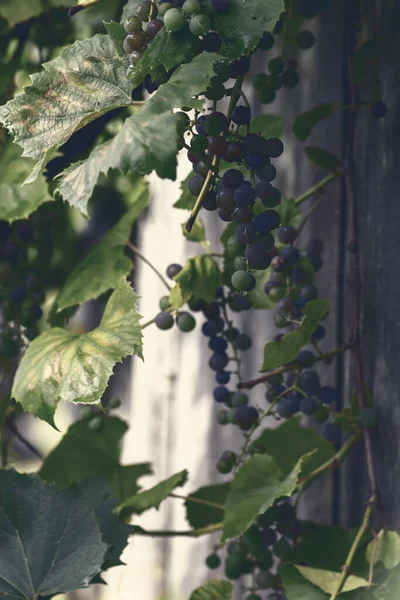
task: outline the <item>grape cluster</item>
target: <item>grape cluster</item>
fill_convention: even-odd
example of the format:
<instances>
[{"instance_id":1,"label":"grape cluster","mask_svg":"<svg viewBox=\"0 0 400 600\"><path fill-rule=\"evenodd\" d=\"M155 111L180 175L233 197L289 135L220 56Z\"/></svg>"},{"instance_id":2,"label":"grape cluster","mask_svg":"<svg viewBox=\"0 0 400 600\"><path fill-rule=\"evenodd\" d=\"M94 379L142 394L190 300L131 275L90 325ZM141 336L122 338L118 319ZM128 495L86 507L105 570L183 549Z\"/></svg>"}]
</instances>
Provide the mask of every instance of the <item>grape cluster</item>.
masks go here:
<instances>
[{"instance_id":1,"label":"grape cluster","mask_svg":"<svg viewBox=\"0 0 400 600\"><path fill-rule=\"evenodd\" d=\"M37 324L42 315L42 305L45 299L43 284L40 275L40 268L46 260L46 253L43 245L35 234L35 229L30 221L20 220L11 225L4 221L0 221L0 311L2 323L0 327L0 357L4 359L13 359L18 357L23 342L22 337L22 331L26 338L33 339L38 333Z\"/></svg>"},{"instance_id":2,"label":"grape cluster","mask_svg":"<svg viewBox=\"0 0 400 600\"><path fill-rule=\"evenodd\" d=\"M158 5L150 0L143 0L137 8L136 13L125 21L124 26L127 35L123 43L125 51L129 54L131 65L128 75L138 63L147 48L162 28L171 33L177 33L186 28L195 36L201 39L199 51L218 52L222 44L221 38L214 29L214 11L223 11L228 9L230 5L230 0L212 0L211 9L208 3L202 4L201 0L161 0ZM152 93L158 89L159 84L164 82L163 77L159 75L157 81L153 81L148 74L143 82L147 92Z\"/></svg>"},{"instance_id":3,"label":"grape cluster","mask_svg":"<svg viewBox=\"0 0 400 600\"><path fill-rule=\"evenodd\" d=\"M237 581L241 576L253 574L253 586L248 589L249 593L244 600L263 600L257 592L269 590L273 595L268 596L269 600L284 600L281 578L275 571L278 562L290 560L293 550L293 544L298 532L298 524L295 510L289 502L281 502L274 505L258 518L256 523L247 530L242 537L229 543L227 547L227 552L224 562L224 570L226 578ZM219 568L222 562L217 549L206 558L206 565L211 569Z\"/></svg>"}]
</instances>

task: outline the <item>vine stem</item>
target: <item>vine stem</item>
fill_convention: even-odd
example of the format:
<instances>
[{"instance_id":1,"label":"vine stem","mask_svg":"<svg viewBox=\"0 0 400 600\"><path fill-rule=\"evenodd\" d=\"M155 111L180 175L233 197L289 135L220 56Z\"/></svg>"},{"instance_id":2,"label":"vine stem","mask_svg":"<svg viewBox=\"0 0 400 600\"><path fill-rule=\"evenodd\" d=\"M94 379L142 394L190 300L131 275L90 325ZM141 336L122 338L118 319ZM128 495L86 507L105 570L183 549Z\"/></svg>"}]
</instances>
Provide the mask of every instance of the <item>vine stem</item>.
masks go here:
<instances>
[{"instance_id":1,"label":"vine stem","mask_svg":"<svg viewBox=\"0 0 400 600\"><path fill-rule=\"evenodd\" d=\"M361 438L361 434L357 433L348 439L346 442L334 456L319 467L314 471L305 477L299 480L299 488L298 493L302 493L312 482L327 472L340 466L346 456L351 449Z\"/></svg>"},{"instance_id":2,"label":"vine stem","mask_svg":"<svg viewBox=\"0 0 400 600\"><path fill-rule=\"evenodd\" d=\"M143 255L140 251L135 245L128 241L127 245L130 250L134 253L145 263L153 270L168 290L169 291L171 291L171 287L163 276L153 264L146 258Z\"/></svg>"},{"instance_id":3,"label":"vine stem","mask_svg":"<svg viewBox=\"0 0 400 600\"><path fill-rule=\"evenodd\" d=\"M213 170L208 171L204 184L189 218L186 224L185 229L190 233L202 206L202 204L218 172L221 159L220 155L215 155L212 162ZM245 75L244 73L243 75L239 76L232 90L230 101L227 113L228 124L230 124L232 112L237 102L240 95L240 91L244 81ZM227 137L225 133L224 138Z\"/></svg>"},{"instance_id":4,"label":"vine stem","mask_svg":"<svg viewBox=\"0 0 400 600\"><path fill-rule=\"evenodd\" d=\"M295 204L299 205L321 190L331 182L337 178L340 174L335 172L330 174L329 175L307 190L302 194L295 199Z\"/></svg>"},{"instance_id":5,"label":"vine stem","mask_svg":"<svg viewBox=\"0 0 400 600\"><path fill-rule=\"evenodd\" d=\"M354 557L364 535L369 528L371 516L376 502L376 496L374 493L368 502L361 527L360 527L351 547L345 563L342 569L342 574L335 592L330 596L330 600L335 600L340 593L348 576Z\"/></svg>"},{"instance_id":6,"label":"vine stem","mask_svg":"<svg viewBox=\"0 0 400 600\"><path fill-rule=\"evenodd\" d=\"M74 7L71 7L68 12L68 16L73 16L78 13L85 9L89 8L100 2L100 0L84 0L86 1Z\"/></svg>"},{"instance_id":7,"label":"vine stem","mask_svg":"<svg viewBox=\"0 0 400 600\"><path fill-rule=\"evenodd\" d=\"M238 353L233 340L232 333L232 321L229 319L226 307L226 300L224 291L223 294L222 310L224 319L228 328L228 338L231 345L234 359L236 364L238 380L238 385L240 385L241 379L241 361L239 358Z\"/></svg>"},{"instance_id":8,"label":"vine stem","mask_svg":"<svg viewBox=\"0 0 400 600\"><path fill-rule=\"evenodd\" d=\"M203 528L199 528L191 530L184 531L158 530L148 531L139 529L139 530L134 532L135 535L138 535L154 537L197 537L219 531L223 530L223 523L213 524Z\"/></svg>"},{"instance_id":9,"label":"vine stem","mask_svg":"<svg viewBox=\"0 0 400 600\"><path fill-rule=\"evenodd\" d=\"M266 374L252 380L247 381L243 381L238 384L238 388L241 389L245 388L250 389L254 388L258 384L267 382L271 377L289 372L294 371L300 368L297 363L293 363L270 371ZM314 362L324 361L334 357L352 348L352 344L347 344L329 352L322 354L314 359Z\"/></svg>"},{"instance_id":10,"label":"vine stem","mask_svg":"<svg viewBox=\"0 0 400 600\"><path fill-rule=\"evenodd\" d=\"M288 23L292 15L292 10L293 0L290 0L286 18L284 22L284 25L282 35L283 38L281 51L280 55L282 59L285 55L284 53L287 39L287 33Z\"/></svg>"},{"instance_id":11,"label":"vine stem","mask_svg":"<svg viewBox=\"0 0 400 600\"><path fill-rule=\"evenodd\" d=\"M219 509L224 511L225 510L223 505L210 501L204 499L198 498L191 496L186 496L173 493L172 492L169 496L169 497L182 500L189 502L195 503Z\"/></svg>"}]
</instances>

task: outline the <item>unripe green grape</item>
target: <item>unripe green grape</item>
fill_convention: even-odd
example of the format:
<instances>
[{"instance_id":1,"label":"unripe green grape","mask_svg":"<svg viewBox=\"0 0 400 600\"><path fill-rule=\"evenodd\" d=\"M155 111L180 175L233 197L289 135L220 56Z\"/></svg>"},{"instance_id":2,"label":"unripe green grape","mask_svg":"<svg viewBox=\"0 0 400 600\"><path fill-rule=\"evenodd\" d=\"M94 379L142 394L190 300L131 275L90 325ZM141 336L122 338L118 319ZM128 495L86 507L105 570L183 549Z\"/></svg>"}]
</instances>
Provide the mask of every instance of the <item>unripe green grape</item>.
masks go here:
<instances>
[{"instance_id":1,"label":"unripe green grape","mask_svg":"<svg viewBox=\"0 0 400 600\"><path fill-rule=\"evenodd\" d=\"M121 405L121 400L117 398L113 398L115 399L110 400L109 405L108 403L109 408L114 409L116 409L120 407Z\"/></svg>"},{"instance_id":2,"label":"unripe green grape","mask_svg":"<svg viewBox=\"0 0 400 600\"><path fill-rule=\"evenodd\" d=\"M285 296L285 288L282 286L277 286L273 288L268 292L268 294L269 298L274 302L276 302Z\"/></svg>"},{"instance_id":3,"label":"unripe green grape","mask_svg":"<svg viewBox=\"0 0 400 600\"><path fill-rule=\"evenodd\" d=\"M245 257L240 255L236 257L235 258L234 263L235 269L240 270L247 270L248 266L247 261Z\"/></svg>"},{"instance_id":4,"label":"unripe green grape","mask_svg":"<svg viewBox=\"0 0 400 600\"><path fill-rule=\"evenodd\" d=\"M188 16L199 14L202 12L202 8L200 2L197 0L186 0L183 5L182 8L183 13Z\"/></svg>"},{"instance_id":5,"label":"unripe green grape","mask_svg":"<svg viewBox=\"0 0 400 600\"><path fill-rule=\"evenodd\" d=\"M244 406L248 404L249 400L248 396L245 393L241 392L234 392L232 395L232 405L235 409L236 408L240 406Z\"/></svg>"},{"instance_id":6,"label":"unripe green grape","mask_svg":"<svg viewBox=\"0 0 400 600\"><path fill-rule=\"evenodd\" d=\"M206 559L206 565L211 569L216 569L220 566L221 562L221 561L218 555L216 554L210 554Z\"/></svg>"},{"instance_id":7,"label":"unripe green grape","mask_svg":"<svg viewBox=\"0 0 400 600\"><path fill-rule=\"evenodd\" d=\"M310 31L306 30L305 30L298 32L298 33L296 37L296 41L299 48L303 50L309 49L313 46L315 42L315 38L314 34Z\"/></svg>"},{"instance_id":8,"label":"unripe green grape","mask_svg":"<svg viewBox=\"0 0 400 600\"><path fill-rule=\"evenodd\" d=\"M184 27L185 23L185 18L181 10L174 8L169 9L164 15L164 23L165 27L168 32L175 32L179 31Z\"/></svg>"},{"instance_id":9,"label":"unripe green grape","mask_svg":"<svg viewBox=\"0 0 400 600\"><path fill-rule=\"evenodd\" d=\"M248 291L251 286L251 279L250 274L242 270L239 270L234 273L231 278L231 282L233 287L239 291Z\"/></svg>"},{"instance_id":10,"label":"unripe green grape","mask_svg":"<svg viewBox=\"0 0 400 600\"><path fill-rule=\"evenodd\" d=\"M229 257L234 258L238 255L242 253L244 250L244 246L237 240L236 236L231 236L227 241L227 253Z\"/></svg>"},{"instance_id":11,"label":"unripe green grape","mask_svg":"<svg viewBox=\"0 0 400 600\"><path fill-rule=\"evenodd\" d=\"M218 424L223 425L227 425L229 422L229 413L226 409L222 409L218 411L217 416L217 420Z\"/></svg>"},{"instance_id":12,"label":"unripe green grape","mask_svg":"<svg viewBox=\"0 0 400 600\"><path fill-rule=\"evenodd\" d=\"M237 556L230 555L226 557L225 566L225 574L228 579L239 579L242 573L242 559Z\"/></svg>"},{"instance_id":13,"label":"unripe green grape","mask_svg":"<svg viewBox=\"0 0 400 600\"><path fill-rule=\"evenodd\" d=\"M208 146L208 138L206 135L202 134L197 134L199 135L194 135L191 140L190 145L193 151L198 154L202 154L207 150Z\"/></svg>"},{"instance_id":14,"label":"unripe green grape","mask_svg":"<svg viewBox=\"0 0 400 600\"><path fill-rule=\"evenodd\" d=\"M124 23L124 28L127 33L131 33L141 31L142 29L142 22L140 18L136 16L134 16L129 19L127 19Z\"/></svg>"},{"instance_id":15,"label":"unripe green grape","mask_svg":"<svg viewBox=\"0 0 400 600\"><path fill-rule=\"evenodd\" d=\"M89 421L88 426L92 431L97 432L101 431L103 429L104 425L103 419L99 416L95 416L97 417L94 417Z\"/></svg>"},{"instance_id":16,"label":"unripe green grape","mask_svg":"<svg viewBox=\"0 0 400 600\"><path fill-rule=\"evenodd\" d=\"M160 299L159 303L159 307L162 311L166 311L168 308L170 303L169 302L169 298L168 296L164 296Z\"/></svg>"},{"instance_id":17,"label":"unripe green grape","mask_svg":"<svg viewBox=\"0 0 400 600\"><path fill-rule=\"evenodd\" d=\"M171 3L167 2L164 3L159 6L159 14L160 16L164 16L166 12L172 8L173 8Z\"/></svg>"},{"instance_id":18,"label":"unripe green grape","mask_svg":"<svg viewBox=\"0 0 400 600\"><path fill-rule=\"evenodd\" d=\"M226 90L224 86L221 82L215 81L207 90L205 94L206 98L213 101L218 101L225 97L226 91Z\"/></svg>"},{"instance_id":19,"label":"unripe green grape","mask_svg":"<svg viewBox=\"0 0 400 600\"><path fill-rule=\"evenodd\" d=\"M199 37L207 34L210 29L210 24L211 26L210 20L208 16L203 14L199 14L194 16L190 19L189 26L190 30L194 35Z\"/></svg>"},{"instance_id":20,"label":"unripe green grape","mask_svg":"<svg viewBox=\"0 0 400 600\"><path fill-rule=\"evenodd\" d=\"M177 316L176 321L178 328L183 332L188 332L192 331L195 327L196 326L196 322L194 318L190 313L186 312L182 312Z\"/></svg>"},{"instance_id":21,"label":"unripe green grape","mask_svg":"<svg viewBox=\"0 0 400 600\"><path fill-rule=\"evenodd\" d=\"M174 324L174 321L173 317L170 313L163 311L156 316L155 321L157 327L162 330L167 330L172 328Z\"/></svg>"},{"instance_id":22,"label":"unripe green grape","mask_svg":"<svg viewBox=\"0 0 400 600\"><path fill-rule=\"evenodd\" d=\"M227 550L229 555L236 556L243 559L247 556L248 552L248 546L246 542L244 541L233 541L229 543Z\"/></svg>"}]
</instances>

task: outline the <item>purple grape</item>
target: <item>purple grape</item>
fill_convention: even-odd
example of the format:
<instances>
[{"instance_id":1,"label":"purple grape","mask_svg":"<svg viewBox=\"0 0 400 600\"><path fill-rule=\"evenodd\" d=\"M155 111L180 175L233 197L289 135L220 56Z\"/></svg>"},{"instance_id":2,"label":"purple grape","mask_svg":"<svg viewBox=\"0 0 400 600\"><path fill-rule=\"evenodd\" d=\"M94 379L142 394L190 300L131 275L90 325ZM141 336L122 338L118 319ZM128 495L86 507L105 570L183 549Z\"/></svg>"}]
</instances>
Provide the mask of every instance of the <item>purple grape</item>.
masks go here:
<instances>
[{"instance_id":1,"label":"purple grape","mask_svg":"<svg viewBox=\"0 0 400 600\"><path fill-rule=\"evenodd\" d=\"M328 441L334 444L338 444L340 440L341 434L341 430L339 426L335 423L326 423L323 428L323 437Z\"/></svg>"},{"instance_id":2,"label":"purple grape","mask_svg":"<svg viewBox=\"0 0 400 600\"><path fill-rule=\"evenodd\" d=\"M312 239L309 239L306 245L306 252L308 256L319 256L323 251L324 245L323 247L323 243L321 240L314 238L310 238Z\"/></svg>"},{"instance_id":3,"label":"purple grape","mask_svg":"<svg viewBox=\"0 0 400 600\"><path fill-rule=\"evenodd\" d=\"M220 353L224 353L228 346L228 343L224 338L220 337L212 336L209 341L209 348L215 352Z\"/></svg>"},{"instance_id":4,"label":"purple grape","mask_svg":"<svg viewBox=\"0 0 400 600\"><path fill-rule=\"evenodd\" d=\"M331 386L324 386L319 389L318 393L318 397L322 404L332 404L338 401L339 399L339 395L337 389L336 389Z\"/></svg>"},{"instance_id":5,"label":"purple grape","mask_svg":"<svg viewBox=\"0 0 400 600\"><path fill-rule=\"evenodd\" d=\"M286 265L292 265L299 261L300 255L298 251L295 247L291 246L288 246L281 249L280 255Z\"/></svg>"},{"instance_id":6,"label":"purple grape","mask_svg":"<svg viewBox=\"0 0 400 600\"><path fill-rule=\"evenodd\" d=\"M216 371L220 371L224 369L228 363L229 362L229 358L225 353L221 354L214 353L209 360L209 365L212 370Z\"/></svg>"},{"instance_id":7,"label":"purple grape","mask_svg":"<svg viewBox=\"0 0 400 600\"><path fill-rule=\"evenodd\" d=\"M214 400L218 403L226 403L226 401L230 398L231 394L230 390L227 388L223 386L218 386L214 389L213 394Z\"/></svg>"},{"instance_id":8,"label":"purple grape","mask_svg":"<svg viewBox=\"0 0 400 600\"><path fill-rule=\"evenodd\" d=\"M256 173L259 180L264 181L270 182L274 180L276 178L277 174L276 168L271 164L264 164L261 168L257 169L257 173Z\"/></svg>"},{"instance_id":9,"label":"purple grape","mask_svg":"<svg viewBox=\"0 0 400 600\"><path fill-rule=\"evenodd\" d=\"M234 194L234 199L237 205L241 207L245 206L250 207L255 203L255 193L254 189L250 186L244 184L235 189Z\"/></svg>"},{"instance_id":10,"label":"purple grape","mask_svg":"<svg viewBox=\"0 0 400 600\"><path fill-rule=\"evenodd\" d=\"M259 414L257 410L253 407L249 406L240 406L235 409L235 417L236 421L240 428L244 430L248 430L257 423L259 418Z\"/></svg>"},{"instance_id":11,"label":"purple grape","mask_svg":"<svg viewBox=\"0 0 400 600\"><path fill-rule=\"evenodd\" d=\"M266 140L264 145L264 149L267 155L272 158L277 158L282 155L282 154L284 150L284 146L282 142L279 138L271 138Z\"/></svg>"},{"instance_id":12,"label":"purple grape","mask_svg":"<svg viewBox=\"0 0 400 600\"><path fill-rule=\"evenodd\" d=\"M312 340L314 343L320 341L325 337L325 333L326 333L325 329L322 325L318 325L317 329L316 330L312 336Z\"/></svg>"},{"instance_id":13,"label":"purple grape","mask_svg":"<svg viewBox=\"0 0 400 600\"><path fill-rule=\"evenodd\" d=\"M250 266L255 269L259 270L263 270L267 269L270 265L271 261L270 257L267 252L261 244L255 242L247 247L245 253L246 258Z\"/></svg>"},{"instance_id":14,"label":"purple grape","mask_svg":"<svg viewBox=\"0 0 400 600\"><path fill-rule=\"evenodd\" d=\"M242 244L247 245L255 242L257 236L257 232L253 224L240 224L237 228L235 233L237 241Z\"/></svg>"},{"instance_id":15,"label":"purple grape","mask_svg":"<svg viewBox=\"0 0 400 600\"><path fill-rule=\"evenodd\" d=\"M249 124L251 120L251 110L249 107L240 105L234 108L232 112L231 119L234 123L240 126Z\"/></svg>"},{"instance_id":16,"label":"purple grape","mask_svg":"<svg viewBox=\"0 0 400 600\"><path fill-rule=\"evenodd\" d=\"M319 377L316 371L310 370L306 370L301 373L299 378L299 382L300 386L305 393L310 396L316 395L319 391L321 386Z\"/></svg>"},{"instance_id":17,"label":"purple grape","mask_svg":"<svg viewBox=\"0 0 400 600\"><path fill-rule=\"evenodd\" d=\"M248 153L245 158L245 163L248 169L249 169L253 171L257 171L263 167L264 163L264 156L260 153Z\"/></svg>"},{"instance_id":18,"label":"purple grape","mask_svg":"<svg viewBox=\"0 0 400 600\"><path fill-rule=\"evenodd\" d=\"M300 405L300 410L304 415L309 416L313 415L318 409L318 403L312 398L311 398L306 397L301 400Z\"/></svg>"},{"instance_id":19,"label":"purple grape","mask_svg":"<svg viewBox=\"0 0 400 600\"><path fill-rule=\"evenodd\" d=\"M250 223L252 220L253 216L253 212L251 207L243 206L238 206L233 210L232 215L233 220L239 223L244 223L242 224Z\"/></svg>"},{"instance_id":20,"label":"purple grape","mask_svg":"<svg viewBox=\"0 0 400 600\"><path fill-rule=\"evenodd\" d=\"M284 244L292 244L295 240L297 236L297 229L291 226L284 226L279 228L278 233L278 237L280 241Z\"/></svg>"},{"instance_id":21,"label":"purple grape","mask_svg":"<svg viewBox=\"0 0 400 600\"><path fill-rule=\"evenodd\" d=\"M222 178L223 183L226 188L235 189L240 186L244 183L244 177L242 173L236 169L230 169L225 172Z\"/></svg>"},{"instance_id":22,"label":"purple grape","mask_svg":"<svg viewBox=\"0 0 400 600\"><path fill-rule=\"evenodd\" d=\"M218 371L216 374L216 380L218 384L223 385L229 383L230 379L230 373L222 370L223 371Z\"/></svg>"},{"instance_id":23,"label":"purple grape","mask_svg":"<svg viewBox=\"0 0 400 600\"><path fill-rule=\"evenodd\" d=\"M182 270L182 266L178 264L174 263L168 266L166 270L166 274L169 279L174 280L175 276Z\"/></svg>"},{"instance_id":24,"label":"purple grape","mask_svg":"<svg viewBox=\"0 0 400 600\"><path fill-rule=\"evenodd\" d=\"M239 162L243 159L244 155L244 151L243 144L239 142L232 141L227 143L225 151L223 156L224 160L231 163L234 162Z\"/></svg>"},{"instance_id":25,"label":"purple grape","mask_svg":"<svg viewBox=\"0 0 400 600\"><path fill-rule=\"evenodd\" d=\"M280 223L280 215L276 211L268 210L256 216L254 220L254 226L257 231L262 235L264 235L278 227Z\"/></svg>"},{"instance_id":26,"label":"purple grape","mask_svg":"<svg viewBox=\"0 0 400 600\"><path fill-rule=\"evenodd\" d=\"M188 186L189 190L194 196L198 196L200 193L203 187L205 182L205 178L199 175L195 175L194 177L190 179Z\"/></svg>"}]
</instances>

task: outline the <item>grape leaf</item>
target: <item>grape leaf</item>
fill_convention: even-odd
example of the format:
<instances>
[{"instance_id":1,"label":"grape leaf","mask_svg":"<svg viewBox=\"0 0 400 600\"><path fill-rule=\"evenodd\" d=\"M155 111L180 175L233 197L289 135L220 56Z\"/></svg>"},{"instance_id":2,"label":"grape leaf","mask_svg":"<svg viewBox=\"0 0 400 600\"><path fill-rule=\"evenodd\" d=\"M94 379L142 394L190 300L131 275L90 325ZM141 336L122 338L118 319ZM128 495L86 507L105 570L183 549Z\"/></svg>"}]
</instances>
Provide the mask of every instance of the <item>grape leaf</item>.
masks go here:
<instances>
[{"instance_id":1,"label":"grape leaf","mask_svg":"<svg viewBox=\"0 0 400 600\"><path fill-rule=\"evenodd\" d=\"M272 32L281 14L285 9L284 0L245 0L231 0L229 9L215 13L216 28L220 34L225 43L222 48L222 54L231 58L237 58L243 54L246 50L251 50L255 49L264 31L268 31Z\"/></svg>"},{"instance_id":2,"label":"grape leaf","mask_svg":"<svg viewBox=\"0 0 400 600\"><path fill-rule=\"evenodd\" d=\"M258 516L271 507L278 498L291 496L295 489L303 466L303 462L308 459L308 455L302 457L291 471L284 472L272 457L267 455L256 455L245 462L239 469L231 483L231 487L225 505L224 527L221 541L223 542L231 538L238 537L248 529Z\"/></svg>"},{"instance_id":3,"label":"grape leaf","mask_svg":"<svg viewBox=\"0 0 400 600\"><path fill-rule=\"evenodd\" d=\"M300 141L305 141L311 133L313 128L317 125L317 123L324 119L333 113L336 109L335 105L331 103L326 104L322 104L314 107L310 110L302 113L298 115L293 124L293 132Z\"/></svg>"},{"instance_id":4,"label":"grape leaf","mask_svg":"<svg viewBox=\"0 0 400 600\"><path fill-rule=\"evenodd\" d=\"M177 473L148 490L146 490L128 498L118 506L117 510L119 514L123 513L124 517L133 514L139 514L151 508L155 508L158 509L160 505L176 487L184 485L186 483L188 476L187 470L180 471L182 472Z\"/></svg>"},{"instance_id":5,"label":"grape leaf","mask_svg":"<svg viewBox=\"0 0 400 600\"><path fill-rule=\"evenodd\" d=\"M196 197L189 191L188 185L190 180L193 176L192 170L187 176L181 183L180 188L182 192L180 197L173 206L175 208L192 210L194 206L196 201Z\"/></svg>"},{"instance_id":6,"label":"grape leaf","mask_svg":"<svg viewBox=\"0 0 400 600\"><path fill-rule=\"evenodd\" d=\"M279 138L283 135L284 125L284 121L282 116L278 115L269 114L267 115L260 115L251 120L250 131L254 133L258 134L266 138L278 137Z\"/></svg>"},{"instance_id":7,"label":"grape leaf","mask_svg":"<svg viewBox=\"0 0 400 600\"><path fill-rule=\"evenodd\" d=\"M231 600L234 587L232 583L228 581L224 580L210 580L205 584L194 591L190 596L190 600Z\"/></svg>"},{"instance_id":8,"label":"grape leaf","mask_svg":"<svg viewBox=\"0 0 400 600\"><path fill-rule=\"evenodd\" d=\"M137 480L143 476L152 474L151 464L147 463L123 466L120 465L121 441L129 426L119 418L100 415L102 423L99 431L93 431L89 426L91 417L80 420L72 424L59 443L46 458L39 473L44 480L59 487L67 487L84 479L100 477L106 480L113 491L114 495L119 501L123 501L127 496L136 494L140 489Z\"/></svg>"},{"instance_id":9,"label":"grape leaf","mask_svg":"<svg viewBox=\"0 0 400 600\"><path fill-rule=\"evenodd\" d=\"M12 222L16 220L26 218L42 204L52 199L48 191L47 185L44 178L40 177L33 183L28 186L21 187L23 182L32 170L32 160L21 157L21 151L16 144L7 143L2 149L0 160L0 196L1 200L0 209L0 219Z\"/></svg>"},{"instance_id":10,"label":"grape leaf","mask_svg":"<svg viewBox=\"0 0 400 600\"><path fill-rule=\"evenodd\" d=\"M287 600L329 600L329 596L326 594L319 588L303 577L293 565L289 564L283 564L280 568L280 573L283 582L283 586Z\"/></svg>"},{"instance_id":11,"label":"grape leaf","mask_svg":"<svg viewBox=\"0 0 400 600\"><path fill-rule=\"evenodd\" d=\"M47 484L37 475L22 475L11 469L0 471L0 541L2 549L0 561L0 596L25 600L34 600L38 597L73 591L82 587L87 587L90 580L100 572L108 545L103 543L99 524L92 507L83 500L77 490L71 489L60 490Z\"/></svg>"},{"instance_id":12,"label":"grape leaf","mask_svg":"<svg viewBox=\"0 0 400 600\"><path fill-rule=\"evenodd\" d=\"M341 572L335 572L298 565L293 565L300 573L303 577L324 591L329 594L333 594L337 589L342 576ZM366 579L353 575L349 575L346 579L341 591L342 593L369 586L369 582Z\"/></svg>"},{"instance_id":13,"label":"grape leaf","mask_svg":"<svg viewBox=\"0 0 400 600\"><path fill-rule=\"evenodd\" d=\"M177 130L179 117L171 112L174 108L185 106L201 109L204 101L194 98L207 88L211 79L215 74L213 68L214 63L221 60L221 56L210 53L202 53L190 63L181 66L173 75L167 84L161 85L157 92L132 116L126 119L121 131L111 140L95 148L88 159L71 165L62 175L58 190L65 200L85 213L91 195L101 173L107 174L110 169L117 168L125 172L132 171L145 175L155 170L161 178L169 178L175 180L177 160L176 156L178 149Z\"/></svg>"},{"instance_id":14,"label":"grape leaf","mask_svg":"<svg viewBox=\"0 0 400 600\"><path fill-rule=\"evenodd\" d=\"M98 297L109 289L115 289L122 277L127 276L132 269L132 262L125 254L126 245L129 240L133 224L138 216L148 205L149 197L148 185L142 178L138 178L133 185L131 200L131 205L125 214L115 226L106 234L98 245L92 249L82 261L78 263L68 276L55 301L55 310L59 312L69 307L80 304L94 298Z\"/></svg>"},{"instance_id":15,"label":"grape leaf","mask_svg":"<svg viewBox=\"0 0 400 600\"><path fill-rule=\"evenodd\" d=\"M305 464L301 474L304 477L332 458L334 454L334 450L331 444L328 442L312 429L301 426L300 419L296 417L288 420L278 427L274 429L265 429L261 434L254 442L254 444L260 444L264 447L266 454L272 457L283 471L287 472L293 469L302 456L314 451Z\"/></svg>"},{"instance_id":16,"label":"grape leaf","mask_svg":"<svg viewBox=\"0 0 400 600\"><path fill-rule=\"evenodd\" d=\"M10 27L13 27L17 24L38 16L43 12L48 11L50 7L70 7L74 4L73 0L29 0L29 3L25 0L13 0L13 2L9 2L8 0L0 0L0 16L4 18L8 21Z\"/></svg>"},{"instance_id":17,"label":"grape leaf","mask_svg":"<svg viewBox=\"0 0 400 600\"><path fill-rule=\"evenodd\" d=\"M44 420L54 427L54 414L59 400L77 403L99 404L115 364L127 355L135 354L142 358L142 334L139 322L140 316L136 310L137 296L126 280L122 280L109 299L100 326L89 333L78 334L59 328L48 329L32 342L18 367L13 384L12 396L22 405L23 409Z\"/></svg>"},{"instance_id":18,"label":"grape leaf","mask_svg":"<svg viewBox=\"0 0 400 600\"><path fill-rule=\"evenodd\" d=\"M311 300L305 306L303 310L305 316L301 324L298 329L285 335L279 342L274 341L266 344L264 348L264 361L260 372L266 372L296 360L298 354L302 347L310 342L313 334L318 326L318 322L329 312L329 302L326 300Z\"/></svg>"},{"instance_id":19,"label":"grape leaf","mask_svg":"<svg viewBox=\"0 0 400 600\"><path fill-rule=\"evenodd\" d=\"M213 258L207 254L203 254L188 260L181 271L175 277L176 284L172 289L170 295L170 304L172 308L178 309L191 299L203 299L208 303L214 300L217 290L221 283L221 274L217 264Z\"/></svg>"},{"instance_id":20,"label":"grape leaf","mask_svg":"<svg viewBox=\"0 0 400 600\"><path fill-rule=\"evenodd\" d=\"M400 562L400 537L398 533L394 531L389 531L381 530L378 535L378 542L377 546L374 539L368 546L366 556L369 563L374 559L374 565L378 562L383 562L385 569L391 570L398 566Z\"/></svg>"},{"instance_id":21,"label":"grape leaf","mask_svg":"<svg viewBox=\"0 0 400 600\"><path fill-rule=\"evenodd\" d=\"M337 156L330 152L326 150L321 148L308 146L305 150L306 155L309 161L315 165L320 168L328 171L335 172L339 171L343 165L341 160Z\"/></svg>"},{"instance_id":22,"label":"grape leaf","mask_svg":"<svg viewBox=\"0 0 400 600\"><path fill-rule=\"evenodd\" d=\"M192 528L201 528L211 524L220 523L223 519L223 508L219 508L191 501L190 498L203 500L219 504L223 507L231 485L227 482L218 484L203 487L190 494L185 502L186 513L186 517Z\"/></svg>"},{"instance_id":23,"label":"grape leaf","mask_svg":"<svg viewBox=\"0 0 400 600\"><path fill-rule=\"evenodd\" d=\"M86 479L78 484L79 493L86 503L92 506L99 523L102 534L102 539L108 545L101 571L104 571L112 567L124 564L120 559L122 553L127 544L128 538L132 533L132 527L128 525L121 523L115 513L115 509L117 505L117 501L113 495L111 490L104 480L100 479Z\"/></svg>"},{"instance_id":24,"label":"grape leaf","mask_svg":"<svg viewBox=\"0 0 400 600\"><path fill-rule=\"evenodd\" d=\"M0 121L14 134L16 142L24 148L24 156L32 158L38 161L26 183L33 182L49 161L56 156L58 148L68 140L74 133L85 125L113 109L130 105L132 86L125 75L128 61L126 54L121 54L109 36L96 34L93 38L76 42L71 46L65 48L60 56L50 62L43 65L44 71L31 76L32 84L19 95L0 108Z\"/></svg>"}]
</instances>

